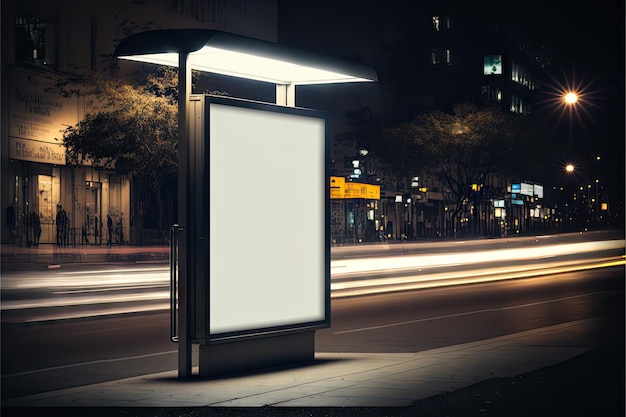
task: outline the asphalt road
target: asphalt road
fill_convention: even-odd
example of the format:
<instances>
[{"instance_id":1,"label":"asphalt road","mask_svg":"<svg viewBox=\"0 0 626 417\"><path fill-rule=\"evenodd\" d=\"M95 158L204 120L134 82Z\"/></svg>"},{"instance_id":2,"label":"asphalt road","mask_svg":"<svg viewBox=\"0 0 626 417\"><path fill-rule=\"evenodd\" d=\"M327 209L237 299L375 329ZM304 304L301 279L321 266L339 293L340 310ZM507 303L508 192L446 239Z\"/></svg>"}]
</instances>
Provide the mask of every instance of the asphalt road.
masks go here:
<instances>
[{"instance_id":1,"label":"asphalt road","mask_svg":"<svg viewBox=\"0 0 626 417\"><path fill-rule=\"evenodd\" d=\"M472 341L597 315L624 314L623 267L617 267L505 281L336 299L332 303L332 326L316 333L316 352L411 352ZM40 322L2 324L2 399L57 389L176 369L176 346L169 341L169 314L162 312Z\"/></svg>"}]
</instances>

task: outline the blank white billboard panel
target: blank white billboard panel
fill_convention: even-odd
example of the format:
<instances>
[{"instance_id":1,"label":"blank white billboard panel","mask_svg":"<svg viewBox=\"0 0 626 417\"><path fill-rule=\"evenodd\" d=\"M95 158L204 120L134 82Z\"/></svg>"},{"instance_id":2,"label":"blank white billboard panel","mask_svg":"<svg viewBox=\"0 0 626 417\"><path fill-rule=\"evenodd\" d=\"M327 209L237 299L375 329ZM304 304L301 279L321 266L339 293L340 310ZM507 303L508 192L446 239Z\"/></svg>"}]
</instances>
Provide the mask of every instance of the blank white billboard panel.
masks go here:
<instances>
[{"instance_id":1,"label":"blank white billboard panel","mask_svg":"<svg viewBox=\"0 0 626 417\"><path fill-rule=\"evenodd\" d=\"M209 331L211 336L235 333L248 333L260 329L282 328L304 324L322 324L327 320L328 294L326 203L326 119L318 112L252 103L216 99L207 101L206 108L209 149Z\"/></svg>"}]
</instances>

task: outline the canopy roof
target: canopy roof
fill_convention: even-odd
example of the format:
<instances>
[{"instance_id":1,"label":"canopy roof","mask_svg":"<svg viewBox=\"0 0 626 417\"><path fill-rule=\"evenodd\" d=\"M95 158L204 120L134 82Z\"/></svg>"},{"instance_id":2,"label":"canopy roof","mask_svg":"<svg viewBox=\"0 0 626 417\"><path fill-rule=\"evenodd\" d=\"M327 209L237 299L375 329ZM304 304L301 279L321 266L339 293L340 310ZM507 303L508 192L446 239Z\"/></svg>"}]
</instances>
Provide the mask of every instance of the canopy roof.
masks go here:
<instances>
[{"instance_id":1,"label":"canopy roof","mask_svg":"<svg viewBox=\"0 0 626 417\"><path fill-rule=\"evenodd\" d=\"M320 84L352 82L369 82L378 80L376 72L368 66L304 51L273 43L220 31L200 29L168 29L142 32L131 36L121 41L114 53L117 58L178 67L179 53L189 53L188 61L191 69L286 85Z\"/></svg>"}]
</instances>

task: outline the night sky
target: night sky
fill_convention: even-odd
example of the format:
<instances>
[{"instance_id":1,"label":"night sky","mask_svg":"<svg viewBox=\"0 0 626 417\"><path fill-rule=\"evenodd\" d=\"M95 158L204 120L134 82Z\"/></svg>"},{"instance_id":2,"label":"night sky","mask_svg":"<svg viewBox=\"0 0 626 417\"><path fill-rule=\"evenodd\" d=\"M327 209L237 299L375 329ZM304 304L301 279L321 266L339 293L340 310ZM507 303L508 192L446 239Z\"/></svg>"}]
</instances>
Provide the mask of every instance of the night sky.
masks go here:
<instances>
[{"instance_id":1,"label":"night sky","mask_svg":"<svg viewBox=\"0 0 626 417\"><path fill-rule=\"evenodd\" d=\"M513 2L503 0L499 2L447 2L458 14L483 18L504 15L517 20L525 26L528 35L550 47L551 65L545 75L542 102L538 104L535 114L542 112L546 125L563 144L563 155L554 156L562 162L568 159L584 164L586 160L600 153L603 158L602 174L610 177L611 186L624 201L624 164L626 157L624 147L624 127L625 123L624 98L625 14L623 1L607 0L536 0ZM279 0L279 43L362 62L372 66L383 76L377 67L383 68L386 50L401 38L401 34L415 24L415 16L425 8L437 8L443 1L413 1L389 0L385 2L366 0L321 0L309 2ZM558 91L571 87L581 92L580 100L575 111L565 113L555 100ZM339 91L340 101L335 106L345 105L355 107L365 99L354 89L358 98L351 102ZM321 91L321 99L332 97L332 93ZM513 9L509 6L515 3L519 9Z\"/></svg>"}]
</instances>

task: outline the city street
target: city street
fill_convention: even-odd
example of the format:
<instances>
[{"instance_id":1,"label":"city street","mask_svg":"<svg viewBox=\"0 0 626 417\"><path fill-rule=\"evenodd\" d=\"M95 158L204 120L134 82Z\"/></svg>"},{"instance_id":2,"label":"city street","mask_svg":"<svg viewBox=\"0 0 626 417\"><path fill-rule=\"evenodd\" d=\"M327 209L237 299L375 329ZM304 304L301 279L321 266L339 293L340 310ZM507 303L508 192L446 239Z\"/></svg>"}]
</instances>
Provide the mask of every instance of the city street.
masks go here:
<instances>
[{"instance_id":1,"label":"city street","mask_svg":"<svg viewBox=\"0 0 626 417\"><path fill-rule=\"evenodd\" d=\"M493 247L491 241L473 243L473 259L488 255L493 260L481 259L479 263L442 264L435 255L406 255L401 259L431 265L409 266L393 271L379 269L375 263L359 272L334 272L332 280L332 326L316 333L316 352L415 352L474 341L597 316L622 317L624 307L623 240L587 242L588 252L582 251L579 242L542 245L545 260L530 260L523 256L502 263L502 257L486 249L498 250L502 256L507 249ZM162 266L139 264L94 269L88 265L67 270L63 268L40 272L24 271L3 275L2 332L2 398L11 398L35 393L176 369L176 345L169 342L169 328L167 272ZM397 251L393 256L383 255L388 248L381 248L364 258L362 252L350 258L347 250L333 251L333 270L354 268L362 262L398 262ZM457 242L449 242L448 257L468 257L468 252ZM403 285L421 283L421 291L399 291L398 281ZM369 295L353 296L343 292L347 283ZM458 285L461 276L473 277L474 285ZM420 252L419 245L407 245L401 250ZM514 244L522 246L537 245L521 238ZM573 254L567 249L571 244L578 252ZM439 286L437 281L455 285ZM554 253L557 246L561 254Z\"/></svg>"}]
</instances>

